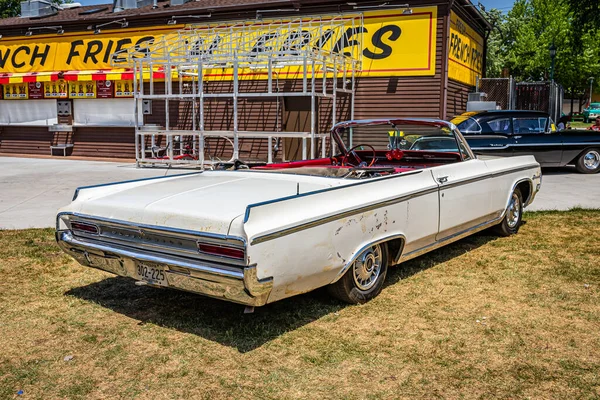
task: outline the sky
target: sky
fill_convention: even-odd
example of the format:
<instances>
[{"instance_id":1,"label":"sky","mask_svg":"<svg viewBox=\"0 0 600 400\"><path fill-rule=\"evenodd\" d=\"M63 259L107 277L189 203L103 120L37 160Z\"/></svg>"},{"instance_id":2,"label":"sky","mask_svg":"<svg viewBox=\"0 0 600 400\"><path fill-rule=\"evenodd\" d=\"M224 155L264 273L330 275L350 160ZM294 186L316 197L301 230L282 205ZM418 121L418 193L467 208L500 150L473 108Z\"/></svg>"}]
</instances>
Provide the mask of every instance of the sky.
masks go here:
<instances>
[{"instance_id":1,"label":"sky","mask_svg":"<svg viewBox=\"0 0 600 400\"><path fill-rule=\"evenodd\" d=\"M488 10L492 8L500 9L501 11L505 12L509 11L512 6L514 2L514 0L479 0L485 7L487 11ZM477 4L478 0L471 0L473 4Z\"/></svg>"},{"instance_id":2,"label":"sky","mask_svg":"<svg viewBox=\"0 0 600 400\"><path fill-rule=\"evenodd\" d=\"M479 1L485 6L486 10L492 8L496 8L500 9L505 12L509 10L514 2L514 0L471 0L475 5ZM112 3L112 0L75 0L73 1L78 2L84 5L99 4L103 4Z\"/></svg>"}]
</instances>

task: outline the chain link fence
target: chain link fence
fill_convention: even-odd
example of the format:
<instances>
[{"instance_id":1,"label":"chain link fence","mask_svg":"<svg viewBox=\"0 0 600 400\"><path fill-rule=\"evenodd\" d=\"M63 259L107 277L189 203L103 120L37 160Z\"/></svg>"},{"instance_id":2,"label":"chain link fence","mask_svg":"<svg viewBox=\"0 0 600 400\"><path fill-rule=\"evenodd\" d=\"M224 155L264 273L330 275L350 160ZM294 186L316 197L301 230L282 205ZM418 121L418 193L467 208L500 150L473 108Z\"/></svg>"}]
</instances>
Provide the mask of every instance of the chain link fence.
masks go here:
<instances>
[{"instance_id":1,"label":"chain link fence","mask_svg":"<svg viewBox=\"0 0 600 400\"><path fill-rule=\"evenodd\" d=\"M478 79L476 86L476 92L486 93L485 101L494 101L501 109L530 110L541 111L546 112L556 121L561 117L562 105L564 98L564 91L563 87L555 82L541 81L543 82L515 82L512 77L509 78L484 78Z\"/></svg>"},{"instance_id":2,"label":"chain link fence","mask_svg":"<svg viewBox=\"0 0 600 400\"><path fill-rule=\"evenodd\" d=\"M487 94L486 101L495 101L498 106L502 109L514 109L516 106L516 96L515 83L512 77L510 78L488 78L478 79L476 88L476 92L481 92Z\"/></svg>"}]
</instances>

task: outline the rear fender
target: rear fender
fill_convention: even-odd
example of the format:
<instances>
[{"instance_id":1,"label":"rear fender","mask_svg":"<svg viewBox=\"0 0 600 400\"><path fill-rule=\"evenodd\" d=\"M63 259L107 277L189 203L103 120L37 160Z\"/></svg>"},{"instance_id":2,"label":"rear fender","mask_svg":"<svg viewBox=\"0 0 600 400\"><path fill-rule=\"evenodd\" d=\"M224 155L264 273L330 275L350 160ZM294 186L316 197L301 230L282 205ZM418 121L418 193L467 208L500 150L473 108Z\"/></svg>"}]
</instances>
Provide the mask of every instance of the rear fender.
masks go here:
<instances>
[{"instance_id":1,"label":"rear fender","mask_svg":"<svg viewBox=\"0 0 600 400\"><path fill-rule=\"evenodd\" d=\"M368 248L375 245L384 243L388 244L388 265L394 265L398 263L404 248L404 245L406 241L405 235L397 233L399 234L387 235L379 239L368 243L354 251L353 255L346 263L332 283L336 282L344 276L348 270L356 260L360 254Z\"/></svg>"}]
</instances>

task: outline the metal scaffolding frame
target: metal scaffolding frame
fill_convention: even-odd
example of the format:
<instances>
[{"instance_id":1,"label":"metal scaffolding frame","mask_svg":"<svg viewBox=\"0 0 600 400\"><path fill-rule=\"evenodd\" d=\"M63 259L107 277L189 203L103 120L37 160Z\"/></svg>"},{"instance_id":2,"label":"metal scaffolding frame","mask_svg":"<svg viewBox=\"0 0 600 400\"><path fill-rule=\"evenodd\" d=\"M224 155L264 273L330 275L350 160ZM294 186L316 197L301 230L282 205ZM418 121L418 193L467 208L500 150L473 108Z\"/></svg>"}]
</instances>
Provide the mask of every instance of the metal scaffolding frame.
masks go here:
<instances>
[{"instance_id":1,"label":"metal scaffolding frame","mask_svg":"<svg viewBox=\"0 0 600 400\"><path fill-rule=\"evenodd\" d=\"M273 162L273 138L302 138L302 157L308 158L307 141L310 141L310 157L314 158L320 140L321 156L326 157L326 135L317 132L317 98L330 98L332 106L332 126L336 123L337 103L340 96L350 96L350 115L354 117L355 74L360 70L362 59L362 15L339 15L325 17L234 22L229 25L217 24L190 27L165 36L162 40L142 49L136 46L113 56L113 65L122 67L126 64L133 69L136 128L135 140L137 164L196 164L202 167L213 165L216 160L205 159L205 139L213 137L225 138L232 146L232 160L239 159L240 138L268 139L268 163ZM311 97L310 132L283 132L278 124L276 131L243 131L239 129L238 100L243 98L281 99L295 96ZM207 112L205 104L208 99L229 99L232 103L232 129L224 131L206 129ZM172 108L169 103L175 101L192 102L192 129L172 129L169 115ZM164 126L144 126L140 111L143 101L164 101L165 113ZM226 78L228 90L223 92L209 92L206 87L215 71L231 71L231 76ZM282 91L278 83L280 72L293 70L293 78L301 89ZM267 82L265 90L246 90L241 83L250 76L258 76ZM160 158L155 153L157 138L166 137L166 145L162 149L167 155ZM165 93L155 93L156 73L164 75ZM184 150L183 141L176 138L186 137L191 144ZM181 157L185 152L192 155Z\"/></svg>"}]
</instances>

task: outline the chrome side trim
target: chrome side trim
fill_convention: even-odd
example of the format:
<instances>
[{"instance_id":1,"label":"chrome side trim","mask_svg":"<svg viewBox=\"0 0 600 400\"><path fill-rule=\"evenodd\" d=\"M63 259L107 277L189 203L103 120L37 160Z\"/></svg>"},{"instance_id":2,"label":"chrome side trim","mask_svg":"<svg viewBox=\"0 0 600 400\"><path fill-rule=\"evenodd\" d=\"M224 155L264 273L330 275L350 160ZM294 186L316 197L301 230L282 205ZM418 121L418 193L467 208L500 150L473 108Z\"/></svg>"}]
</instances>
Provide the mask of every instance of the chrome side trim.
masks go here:
<instances>
[{"instance_id":1,"label":"chrome side trim","mask_svg":"<svg viewBox=\"0 0 600 400\"><path fill-rule=\"evenodd\" d=\"M297 225L270 233L262 235L252 239L251 245L255 245L264 242L318 226L340 219L361 213L367 212L379 208L392 205L418 197L437 192L439 190L437 186L435 186L406 195L371 204L358 208L334 214Z\"/></svg>"},{"instance_id":2,"label":"chrome side trim","mask_svg":"<svg viewBox=\"0 0 600 400\"><path fill-rule=\"evenodd\" d=\"M513 147L540 147L563 146L599 146L600 142L578 143L580 142L576 143L523 143L513 143L502 146L478 147L472 147L471 149L474 151L487 151L500 150L507 149Z\"/></svg>"},{"instance_id":3,"label":"chrome side trim","mask_svg":"<svg viewBox=\"0 0 600 400\"><path fill-rule=\"evenodd\" d=\"M467 178L440 185L440 190L451 188L455 187L469 184L490 178L494 178L522 171L527 170L538 167L538 165L531 164L530 166L521 167L514 169L505 170L475 177L471 178Z\"/></svg>"},{"instance_id":4,"label":"chrome side trim","mask_svg":"<svg viewBox=\"0 0 600 400\"><path fill-rule=\"evenodd\" d=\"M199 174L204 171L199 171L197 172L186 173L167 176L168 175L153 177L136 179L132 180L122 181L95 185L83 186L76 188L73 196L72 201L76 200L78 196L80 191L86 189L102 187L130 183L144 181L160 179L178 177Z\"/></svg>"},{"instance_id":5,"label":"chrome side trim","mask_svg":"<svg viewBox=\"0 0 600 400\"><path fill-rule=\"evenodd\" d=\"M401 256L399 262L407 261L456 241L486 229L495 225L502 221L506 213L506 211L510 202L510 197L506 206L499 217L481 223L472 227L445 237L434 243L412 251ZM532 190L530 197L535 196L533 192L533 186L532 181L528 178L517 181L514 185L511 194L520 183L525 182L529 182Z\"/></svg>"},{"instance_id":6,"label":"chrome side trim","mask_svg":"<svg viewBox=\"0 0 600 400\"><path fill-rule=\"evenodd\" d=\"M539 167L538 163L525 166L501 171L474 178L469 178L459 181L430 188L428 188L399 197L380 202L375 203L351 210L316 219L308 222L262 235L252 239L250 244L254 245L314 227L356 214L399 203L417 197L425 195L449 188L455 187L468 184L485 179L497 177L530 169Z\"/></svg>"},{"instance_id":7,"label":"chrome side trim","mask_svg":"<svg viewBox=\"0 0 600 400\"><path fill-rule=\"evenodd\" d=\"M480 224L465 230L446 237L436 242L419 249L414 250L401 256L399 262L404 262L434 250L483 230L484 230L492 226L501 221L505 214L505 210L500 217Z\"/></svg>"},{"instance_id":8,"label":"chrome side trim","mask_svg":"<svg viewBox=\"0 0 600 400\"><path fill-rule=\"evenodd\" d=\"M454 181L447 183L442 183L440 186L440 190L448 189L469 184L488 179L494 177L490 174L487 174L471 178L467 178L460 180Z\"/></svg>"},{"instance_id":9,"label":"chrome side trim","mask_svg":"<svg viewBox=\"0 0 600 400\"><path fill-rule=\"evenodd\" d=\"M503 170L497 172L491 173L492 177L497 177L513 173L527 170L533 168L538 168L540 167L539 163L534 163L536 164L531 164L524 166L516 168Z\"/></svg>"},{"instance_id":10,"label":"chrome side trim","mask_svg":"<svg viewBox=\"0 0 600 400\"><path fill-rule=\"evenodd\" d=\"M527 199L523 199L523 208L527 207L533 200L537 192L534 187L533 180L529 178L525 178L516 182L513 186L511 193L512 196L512 194L519 184L526 182L528 183L530 188L529 195ZM510 202L510 198L507 204L507 208Z\"/></svg>"},{"instance_id":11,"label":"chrome side trim","mask_svg":"<svg viewBox=\"0 0 600 400\"><path fill-rule=\"evenodd\" d=\"M436 238L442 238L440 240L445 240L446 238L465 231L475 226L486 223L497 218L504 212L502 211L497 211L483 216L474 220L468 221L458 225L445 229L437 233Z\"/></svg>"},{"instance_id":12,"label":"chrome side trim","mask_svg":"<svg viewBox=\"0 0 600 400\"><path fill-rule=\"evenodd\" d=\"M402 243L398 252L393 258L388 260L388 267L397 264L400 260L403 249L406 242L406 237L401 234L395 234L393 235L387 236L379 239L379 240L369 243L365 245L355 252L351 258L340 271L336 277L331 283L334 283L341 279L348 270L356 260L361 253L368 248L374 245L386 242L397 239L402 239ZM388 252L388 258L390 255Z\"/></svg>"},{"instance_id":13,"label":"chrome side trim","mask_svg":"<svg viewBox=\"0 0 600 400\"><path fill-rule=\"evenodd\" d=\"M398 174L370 179L350 184L326 188L296 195L289 196L252 204L248 205L245 212L243 223L248 222L250 215L251 209L262 206L285 201L314 195L326 192L344 189L345 188L358 186L395 178L422 173L424 169L409 171Z\"/></svg>"},{"instance_id":14,"label":"chrome side trim","mask_svg":"<svg viewBox=\"0 0 600 400\"><path fill-rule=\"evenodd\" d=\"M499 146L481 147L472 147L470 148L474 151L479 151L498 150L502 150L506 149L510 147L509 145L505 145L503 146Z\"/></svg>"},{"instance_id":15,"label":"chrome side trim","mask_svg":"<svg viewBox=\"0 0 600 400\"><path fill-rule=\"evenodd\" d=\"M573 146L577 145L588 146L596 146L600 145L600 142L582 142L580 143L562 143L563 146Z\"/></svg>"}]
</instances>

